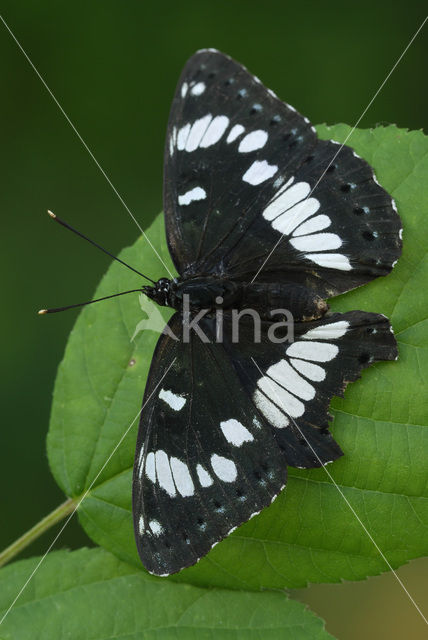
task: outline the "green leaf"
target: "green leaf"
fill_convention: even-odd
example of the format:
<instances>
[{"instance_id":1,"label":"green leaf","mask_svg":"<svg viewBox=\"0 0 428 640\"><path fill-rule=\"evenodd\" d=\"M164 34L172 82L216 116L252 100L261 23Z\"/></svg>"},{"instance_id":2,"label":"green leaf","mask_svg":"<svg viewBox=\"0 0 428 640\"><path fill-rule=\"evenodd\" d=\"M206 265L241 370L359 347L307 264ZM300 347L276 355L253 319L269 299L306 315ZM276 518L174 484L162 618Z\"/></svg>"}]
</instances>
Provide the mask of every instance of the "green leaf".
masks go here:
<instances>
[{"instance_id":1,"label":"green leaf","mask_svg":"<svg viewBox=\"0 0 428 640\"><path fill-rule=\"evenodd\" d=\"M343 498L348 500L393 568L428 552L428 504L426 483L428 398L425 392L428 375L427 296L423 294L427 279L428 213L428 139L420 132L409 132L392 127L355 131L348 143L372 164L381 183L395 197L404 225L404 253L392 274L332 301L334 310L362 309L384 313L391 318L399 342L400 356L398 362L376 364L363 374L362 379L349 386L344 399L335 399L333 433L346 455L327 468L307 472L291 469L287 490L267 509L213 549L200 563L169 579L193 584L246 589L301 587L310 582L333 582L359 579L387 570L386 564ZM142 316L137 299L125 297L86 308L76 322L57 379L48 444L49 459L55 478L68 496L78 496L97 478L79 511L80 521L92 539L125 560L140 567L134 544L131 516L131 479L137 424L134 425L98 479L96 475L139 410L147 372L157 335L147 331L137 336L134 343L129 340ZM147 243L142 239L121 254L122 258L153 276L167 275ZM101 296L134 287L139 280L119 265L113 264L95 294ZM150 230L150 238L169 261L163 234L163 223L160 216ZM351 129L344 124L333 127L319 126L320 136L343 141ZM342 490L341 496L330 475Z\"/></svg>"},{"instance_id":2,"label":"green leaf","mask_svg":"<svg viewBox=\"0 0 428 640\"><path fill-rule=\"evenodd\" d=\"M174 584L164 579L154 578L119 560L113 555L101 549L84 549L74 552L54 552L47 557L4 621L1 630L1 639L26 640L60 640L68 638L87 640L125 639L200 640L222 639L233 640L275 640L286 637L298 640L326 640L332 637L324 630L322 621L298 602L287 598L284 593L272 592L257 593L198 588L192 586ZM0 620L37 564L38 558L19 562L0 571Z\"/></svg>"}]
</instances>

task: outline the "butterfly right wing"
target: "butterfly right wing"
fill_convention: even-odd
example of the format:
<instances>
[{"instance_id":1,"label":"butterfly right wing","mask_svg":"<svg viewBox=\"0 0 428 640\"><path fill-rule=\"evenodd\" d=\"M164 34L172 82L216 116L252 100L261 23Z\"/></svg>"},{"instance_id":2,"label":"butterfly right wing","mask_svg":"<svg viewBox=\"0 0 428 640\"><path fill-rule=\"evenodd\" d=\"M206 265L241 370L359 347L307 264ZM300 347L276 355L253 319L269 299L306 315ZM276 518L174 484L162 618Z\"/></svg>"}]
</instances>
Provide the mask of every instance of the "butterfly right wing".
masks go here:
<instances>
[{"instance_id":1,"label":"butterfly right wing","mask_svg":"<svg viewBox=\"0 0 428 640\"><path fill-rule=\"evenodd\" d=\"M260 342L254 342L252 324L243 323L240 328L239 343L231 340L232 330L224 332L223 346L240 380L241 387L252 400L261 415L271 426L278 444L285 456L288 465L301 468L310 468L320 466L332 461L342 453L333 439L328 429L332 417L329 412L329 406L333 396L343 396L346 386L359 378L363 369L379 361L398 359L397 343L388 320L384 315L359 311L328 314L320 320L294 324L294 338L288 334L289 327L279 327L272 333L272 324L263 323Z\"/></svg>"}]
</instances>

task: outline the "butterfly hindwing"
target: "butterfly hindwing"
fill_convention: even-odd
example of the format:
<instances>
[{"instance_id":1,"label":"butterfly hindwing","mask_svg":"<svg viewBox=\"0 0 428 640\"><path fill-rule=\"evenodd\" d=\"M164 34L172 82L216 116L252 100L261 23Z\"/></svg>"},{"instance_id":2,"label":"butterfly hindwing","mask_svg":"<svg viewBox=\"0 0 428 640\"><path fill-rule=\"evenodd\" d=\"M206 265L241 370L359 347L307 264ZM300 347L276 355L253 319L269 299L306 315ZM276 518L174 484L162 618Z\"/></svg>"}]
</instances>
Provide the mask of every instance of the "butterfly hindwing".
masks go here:
<instances>
[{"instance_id":1,"label":"butterfly hindwing","mask_svg":"<svg viewBox=\"0 0 428 640\"><path fill-rule=\"evenodd\" d=\"M332 297L361 285L379 276L385 276L391 271L401 253L401 222L392 199L378 183L371 167L350 148L331 141L319 141L290 181L279 188L273 198L261 210L247 233L231 254L227 269L231 277L243 280L251 280L255 272L262 268L258 281L273 282L286 280L304 285L323 297ZM268 234L266 228L267 222L273 232L266 247L264 241Z\"/></svg>"},{"instance_id":2,"label":"butterfly hindwing","mask_svg":"<svg viewBox=\"0 0 428 640\"><path fill-rule=\"evenodd\" d=\"M271 502L286 483L286 465L283 452L278 448L273 434L258 418L258 413L250 399L243 395L239 380L221 345L203 343L197 335L191 334L190 344L164 335L160 338L153 360L145 395L144 407L141 418L134 469L133 494L134 528L138 551L146 568L155 575L167 575L193 564L210 550L212 546ZM181 336L181 316L177 313L168 325L177 336Z\"/></svg>"},{"instance_id":3,"label":"butterfly hindwing","mask_svg":"<svg viewBox=\"0 0 428 640\"><path fill-rule=\"evenodd\" d=\"M170 116L165 155L164 207L168 241L175 264L182 275L213 273L249 281L263 268L258 281L300 282L325 297L349 290L391 270L401 251L401 224L392 199L378 183L369 165L349 148L330 141L319 141L309 121L280 100L241 65L217 51L204 50L194 55L188 62L179 81Z\"/></svg>"},{"instance_id":4,"label":"butterfly hindwing","mask_svg":"<svg viewBox=\"0 0 428 640\"><path fill-rule=\"evenodd\" d=\"M284 452L288 465L303 468L317 467L332 461L342 454L328 430L330 419L329 406L333 396L342 396L348 383L358 379L363 368L381 360L393 360L397 358L396 342L388 319L383 315L358 311L343 313L327 314L322 320L294 324L294 340L276 344L269 333L272 326L264 323L260 343L255 343L251 335L253 328L244 324L241 329L239 345L227 339L227 331L223 344L247 394L252 400L262 416L272 427L278 444ZM275 330L276 338L289 337L286 332L288 328Z\"/></svg>"}]
</instances>

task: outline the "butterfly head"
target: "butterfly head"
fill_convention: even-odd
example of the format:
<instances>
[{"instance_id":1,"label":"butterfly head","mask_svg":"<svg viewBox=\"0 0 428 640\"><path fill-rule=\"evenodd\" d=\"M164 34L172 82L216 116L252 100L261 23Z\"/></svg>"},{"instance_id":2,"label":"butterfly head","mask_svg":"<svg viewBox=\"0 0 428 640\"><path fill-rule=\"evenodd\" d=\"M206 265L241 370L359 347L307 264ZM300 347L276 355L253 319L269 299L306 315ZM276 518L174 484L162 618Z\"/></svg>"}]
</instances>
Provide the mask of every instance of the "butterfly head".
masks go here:
<instances>
[{"instance_id":1,"label":"butterfly head","mask_svg":"<svg viewBox=\"0 0 428 640\"><path fill-rule=\"evenodd\" d=\"M171 306L171 289L172 281L166 278L161 278L152 286L143 286L142 290L149 298L153 300L158 304L162 306Z\"/></svg>"}]
</instances>

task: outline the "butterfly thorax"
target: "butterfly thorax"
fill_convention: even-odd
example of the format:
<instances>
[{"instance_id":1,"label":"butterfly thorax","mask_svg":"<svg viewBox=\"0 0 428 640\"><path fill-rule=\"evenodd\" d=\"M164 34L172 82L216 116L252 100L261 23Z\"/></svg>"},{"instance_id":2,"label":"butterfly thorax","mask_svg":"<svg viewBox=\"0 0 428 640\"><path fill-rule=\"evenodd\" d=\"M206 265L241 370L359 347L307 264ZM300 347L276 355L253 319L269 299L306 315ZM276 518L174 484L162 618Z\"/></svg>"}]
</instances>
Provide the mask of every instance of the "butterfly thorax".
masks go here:
<instances>
[{"instance_id":1,"label":"butterfly thorax","mask_svg":"<svg viewBox=\"0 0 428 640\"><path fill-rule=\"evenodd\" d=\"M163 278L156 282L154 287L143 287L146 295L162 306L168 306L180 311L188 310L194 312L204 309L213 312L218 309L243 311L250 309L255 311L264 319L271 319L271 311L286 310L291 313L296 321L308 321L322 317L328 309L328 305L321 297L316 295L305 287L292 283L283 283L243 282L221 277L217 277L209 275L170 280Z\"/></svg>"}]
</instances>

